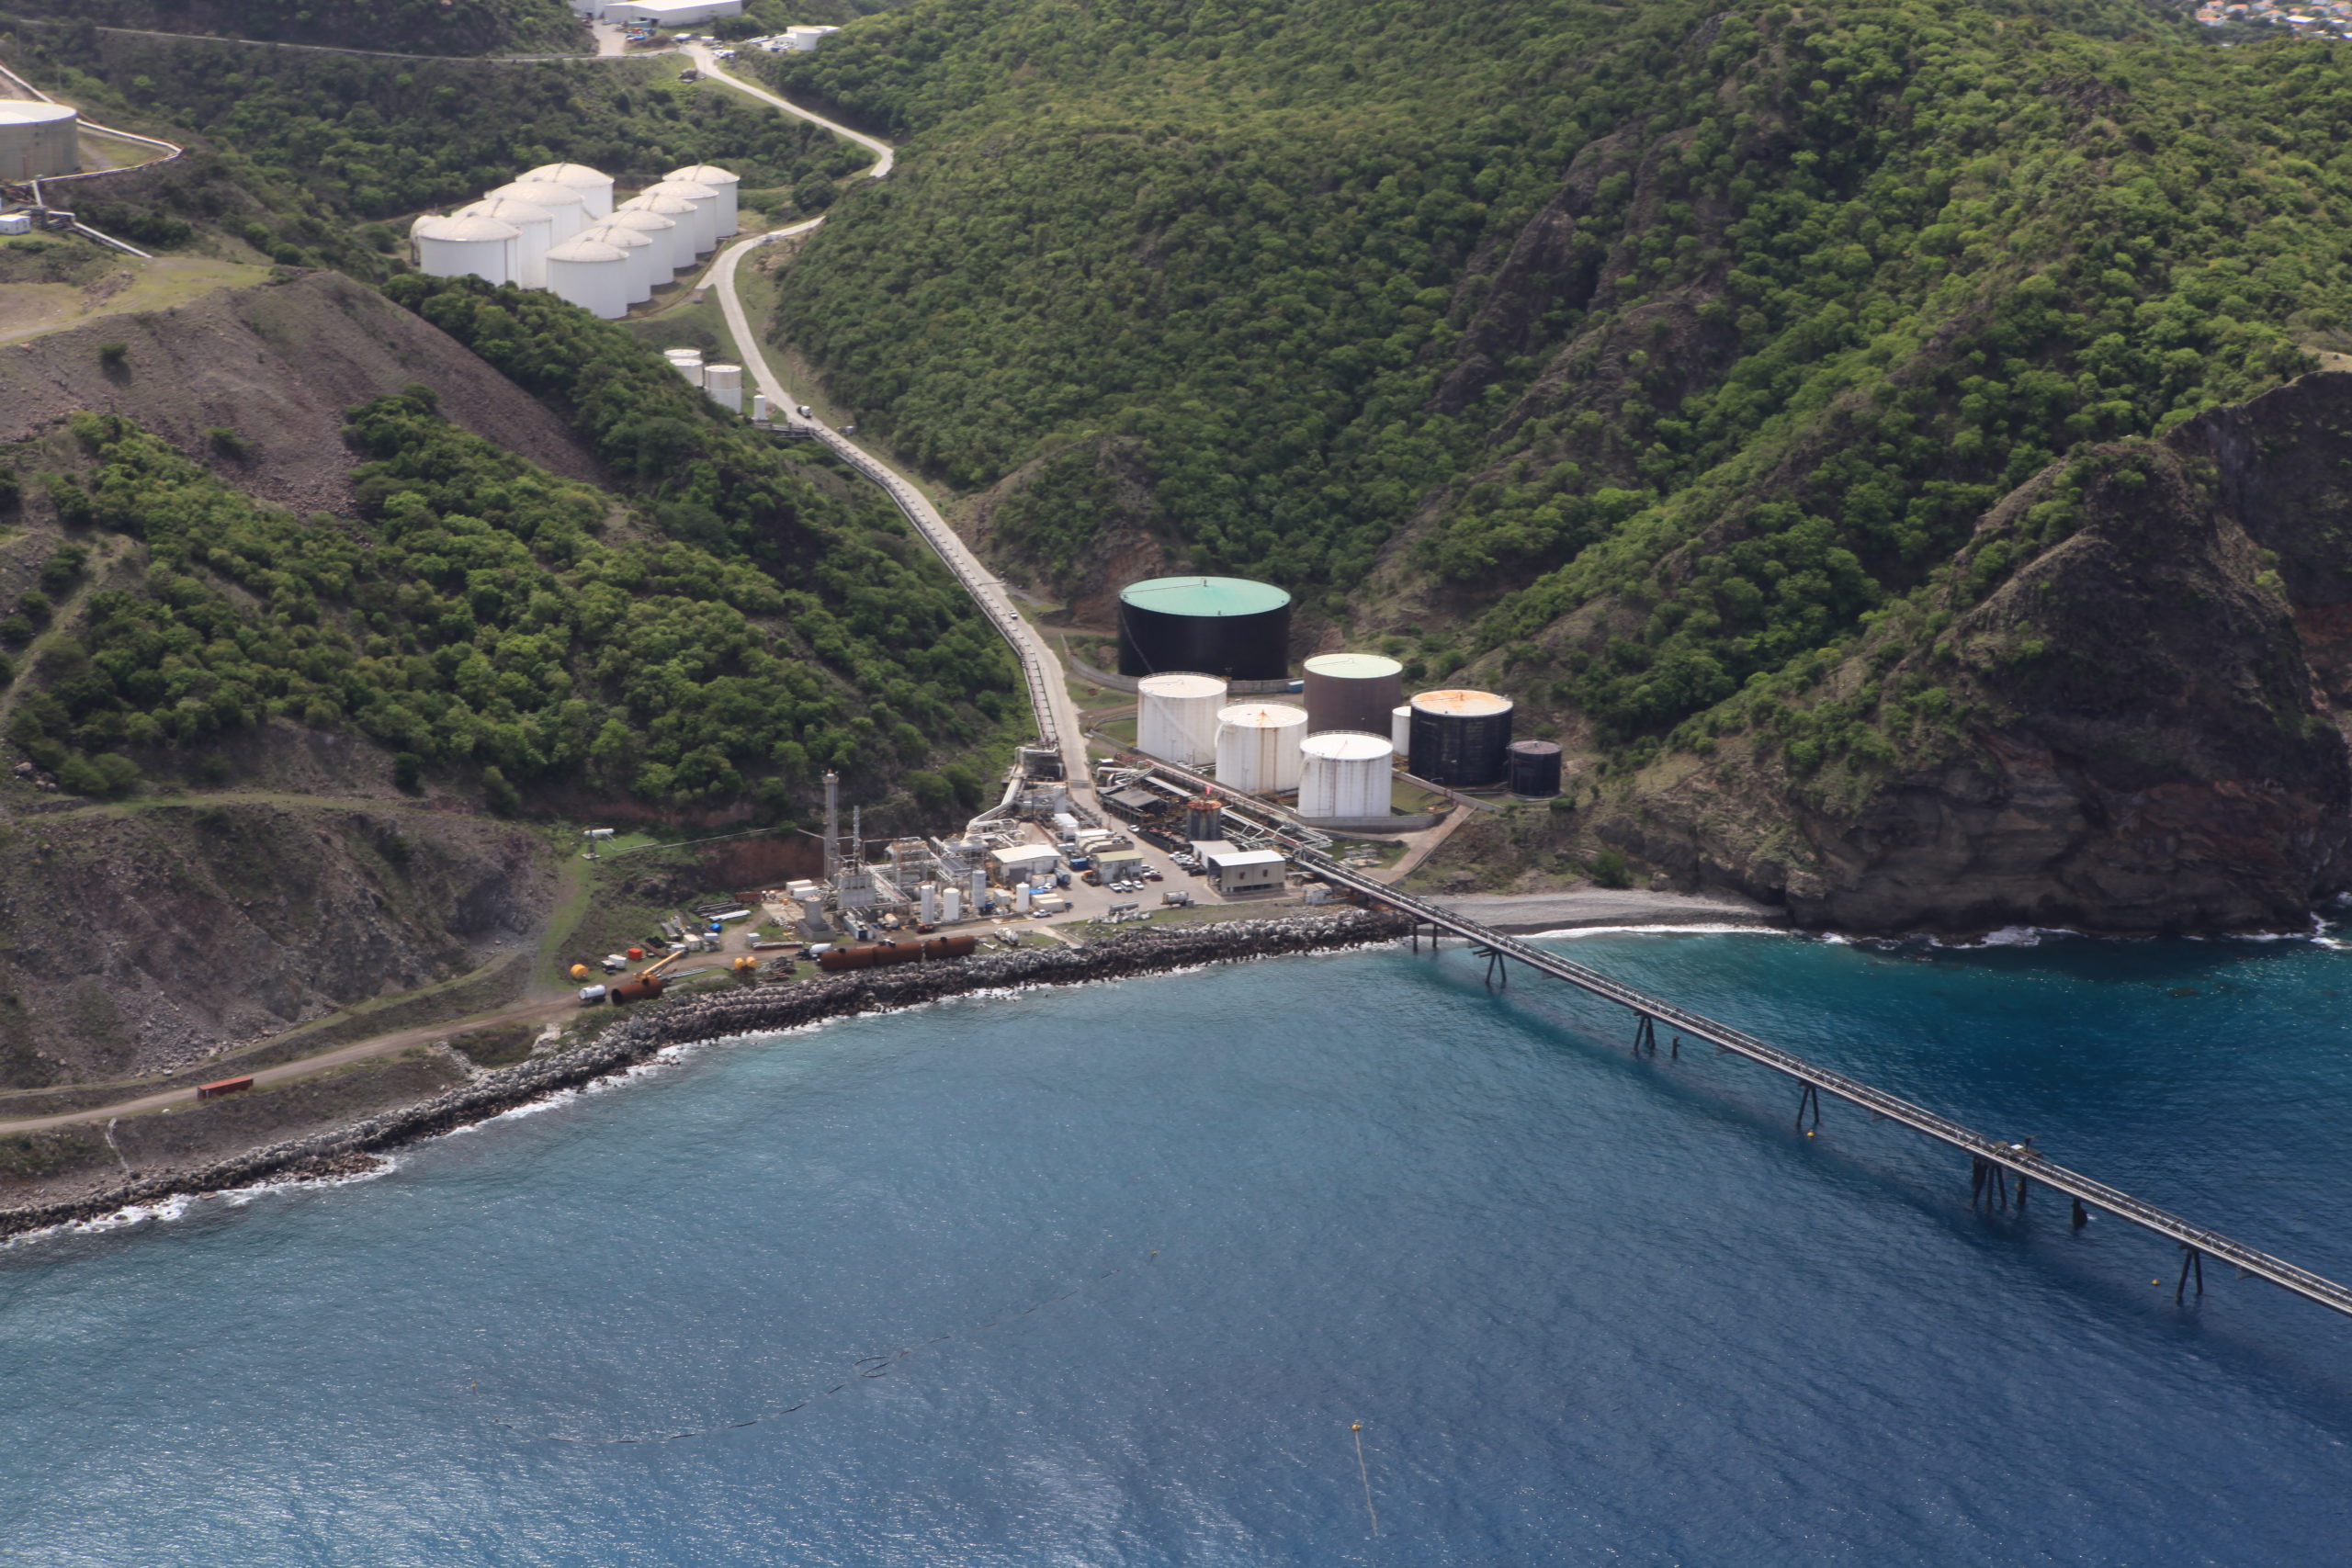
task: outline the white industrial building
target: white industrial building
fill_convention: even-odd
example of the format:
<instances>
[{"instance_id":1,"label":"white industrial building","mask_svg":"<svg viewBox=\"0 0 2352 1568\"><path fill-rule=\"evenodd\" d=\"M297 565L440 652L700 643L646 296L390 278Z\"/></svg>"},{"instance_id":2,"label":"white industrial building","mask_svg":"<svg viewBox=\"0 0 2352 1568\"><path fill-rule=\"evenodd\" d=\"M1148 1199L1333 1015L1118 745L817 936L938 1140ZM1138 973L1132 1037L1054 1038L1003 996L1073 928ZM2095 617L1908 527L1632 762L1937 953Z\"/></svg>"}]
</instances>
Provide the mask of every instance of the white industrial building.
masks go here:
<instances>
[{"instance_id":1,"label":"white industrial building","mask_svg":"<svg viewBox=\"0 0 2352 1568\"><path fill-rule=\"evenodd\" d=\"M415 265L429 276L476 276L496 284L544 288L605 319L618 318L737 231L737 175L711 165L684 168L616 207L612 177L582 164L541 165L447 217L429 213L411 225ZM713 392L718 401L741 408L740 383L731 399Z\"/></svg>"},{"instance_id":2,"label":"white industrial building","mask_svg":"<svg viewBox=\"0 0 2352 1568\"><path fill-rule=\"evenodd\" d=\"M77 110L69 106L28 99L0 99L0 181L17 183L73 174L79 170Z\"/></svg>"},{"instance_id":3,"label":"white industrial building","mask_svg":"<svg viewBox=\"0 0 2352 1568\"><path fill-rule=\"evenodd\" d=\"M1202 840L1193 845L1221 897L1281 889L1284 885L1287 863L1283 853L1273 850L1241 850L1224 840Z\"/></svg>"},{"instance_id":4,"label":"white industrial building","mask_svg":"<svg viewBox=\"0 0 2352 1568\"><path fill-rule=\"evenodd\" d=\"M771 40L775 46L774 51L810 51L819 47L824 38L840 30L836 26L804 25L789 27Z\"/></svg>"},{"instance_id":5,"label":"white industrial building","mask_svg":"<svg viewBox=\"0 0 2352 1568\"><path fill-rule=\"evenodd\" d=\"M600 19L614 24L640 24L663 28L692 27L717 19L742 15L742 0L613 0L601 7Z\"/></svg>"}]
</instances>

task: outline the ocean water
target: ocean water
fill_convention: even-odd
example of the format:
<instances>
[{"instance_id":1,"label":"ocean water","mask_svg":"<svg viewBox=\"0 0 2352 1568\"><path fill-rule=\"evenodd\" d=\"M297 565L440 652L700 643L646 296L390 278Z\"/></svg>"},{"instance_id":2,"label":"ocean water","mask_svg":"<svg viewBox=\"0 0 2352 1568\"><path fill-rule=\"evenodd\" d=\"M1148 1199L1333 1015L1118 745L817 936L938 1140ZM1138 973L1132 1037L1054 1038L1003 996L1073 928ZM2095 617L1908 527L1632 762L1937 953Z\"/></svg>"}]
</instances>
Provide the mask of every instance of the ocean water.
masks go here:
<instances>
[{"instance_id":1,"label":"ocean water","mask_svg":"<svg viewBox=\"0 0 2352 1568\"><path fill-rule=\"evenodd\" d=\"M1833 1104L1815 1139L1793 1134L1794 1090L1704 1048L1634 1061L1625 1021L1528 976L1489 994L1476 959L1374 951L978 1001L699 1049L630 1083L411 1150L380 1179L190 1205L180 1217L0 1248L0 1563L267 1568L298 1564L2328 1564L2352 1556L2352 1323L2213 1267L2201 1303L2173 1305L2176 1253L2112 1220L2075 1232L2046 1192L2023 1218L1971 1214L1964 1160ZM1595 965L1848 1069L2337 1278L2352 1277L2352 953L2312 943L2187 942L1883 951L1768 934L1617 934L1572 943Z\"/></svg>"}]
</instances>

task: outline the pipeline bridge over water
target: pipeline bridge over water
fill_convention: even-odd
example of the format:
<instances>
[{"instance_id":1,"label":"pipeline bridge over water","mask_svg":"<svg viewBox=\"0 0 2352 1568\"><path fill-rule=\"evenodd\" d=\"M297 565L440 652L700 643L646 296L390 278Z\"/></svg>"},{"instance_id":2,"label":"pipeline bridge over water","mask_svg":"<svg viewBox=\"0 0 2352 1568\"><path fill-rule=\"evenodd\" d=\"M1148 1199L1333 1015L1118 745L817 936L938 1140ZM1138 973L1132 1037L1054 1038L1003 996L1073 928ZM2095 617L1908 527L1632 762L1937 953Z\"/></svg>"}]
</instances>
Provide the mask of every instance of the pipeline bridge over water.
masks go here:
<instances>
[{"instance_id":1,"label":"pipeline bridge over water","mask_svg":"<svg viewBox=\"0 0 2352 1568\"><path fill-rule=\"evenodd\" d=\"M1348 868L1310 848L1295 845L1289 852L1302 871L1398 910L1413 919L1416 947L1425 922L1433 948L1445 933L1462 937L1487 960L1487 984L1507 984L1509 965L1515 962L1633 1013L1635 1052L1654 1055L1660 1025L1680 1037L1706 1043L1796 1082L1800 1087L1798 1125L1818 1124L1823 1096L1857 1106L1877 1120L1894 1121L1971 1156L1974 1202L2022 1209L2031 1183L2069 1195L2075 1226L2095 1209L2175 1242L2182 1253L2176 1303L2192 1288L2203 1294L2203 1258L2210 1257L2346 1316L2352 1316L2352 1289L2156 1207L2041 1156L2029 1145L1994 1139L1847 1075L1825 1068L1737 1030L1640 992L1582 964L1497 931Z\"/></svg>"}]
</instances>

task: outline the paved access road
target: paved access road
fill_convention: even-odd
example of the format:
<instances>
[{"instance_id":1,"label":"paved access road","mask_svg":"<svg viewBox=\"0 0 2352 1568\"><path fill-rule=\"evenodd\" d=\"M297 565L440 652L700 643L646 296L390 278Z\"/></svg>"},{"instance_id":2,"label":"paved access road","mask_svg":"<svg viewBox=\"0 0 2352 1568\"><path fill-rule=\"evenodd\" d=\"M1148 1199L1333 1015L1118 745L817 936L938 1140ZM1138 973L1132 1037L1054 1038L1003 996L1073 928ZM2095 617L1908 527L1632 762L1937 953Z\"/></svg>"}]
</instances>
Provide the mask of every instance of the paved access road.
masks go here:
<instances>
[{"instance_id":1,"label":"paved access road","mask_svg":"<svg viewBox=\"0 0 2352 1568\"><path fill-rule=\"evenodd\" d=\"M1060 750L1073 795L1091 793L1085 742L1062 665L1047 639L1022 615L1002 581L990 573L916 484L838 432L797 413L798 401L774 373L743 306L735 278L742 257L760 245L812 231L824 221L820 218L742 239L720 253L705 278L705 286L714 290L743 365L782 421L810 430L850 465L879 484L954 573L1015 651L1023 664L1041 734ZM708 49L696 44L688 51L709 78L824 128L877 153L868 177L881 178L893 167L894 152L887 143L831 122L728 73Z\"/></svg>"}]
</instances>

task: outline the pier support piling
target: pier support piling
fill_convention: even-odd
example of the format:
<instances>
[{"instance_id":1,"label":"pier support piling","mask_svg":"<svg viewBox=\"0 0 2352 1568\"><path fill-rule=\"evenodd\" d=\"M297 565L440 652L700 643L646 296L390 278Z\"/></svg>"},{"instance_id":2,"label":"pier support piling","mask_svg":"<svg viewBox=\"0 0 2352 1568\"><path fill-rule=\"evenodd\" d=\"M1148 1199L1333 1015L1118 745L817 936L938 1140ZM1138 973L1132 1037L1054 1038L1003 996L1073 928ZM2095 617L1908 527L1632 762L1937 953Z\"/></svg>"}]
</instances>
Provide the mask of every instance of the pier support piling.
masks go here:
<instances>
[{"instance_id":1,"label":"pier support piling","mask_svg":"<svg viewBox=\"0 0 2352 1568\"><path fill-rule=\"evenodd\" d=\"M2182 1242L2183 1261L2176 1291L2176 1305L2183 1304L2193 1269L2197 1295L2201 1299L2203 1292L2201 1262L2201 1252Z\"/></svg>"},{"instance_id":2,"label":"pier support piling","mask_svg":"<svg viewBox=\"0 0 2352 1568\"><path fill-rule=\"evenodd\" d=\"M1976 1210L1984 1197L1988 1173L1987 1164L1982 1156L1972 1155L1972 1182L1971 1203L1972 1212Z\"/></svg>"},{"instance_id":3,"label":"pier support piling","mask_svg":"<svg viewBox=\"0 0 2352 1568\"><path fill-rule=\"evenodd\" d=\"M2080 1229L2087 1224L2088 1214L2080 1198L2074 1198L2072 1201L2071 1224L2072 1228Z\"/></svg>"},{"instance_id":4,"label":"pier support piling","mask_svg":"<svg viewBox=\"0 0 2352 1568\"><path fill-rule=\"evenodd\" d=\"M1816 1087L1809 1083L1804 1085L1801 1097L1795 1122L1796 1129L1801 1132L1805 1131L1805 1119L1809 1108L1813 1120L1813 1128L1817 1131L1821 1115L1819 1093Z\"/></svg>"},{"instance_id":5,"label":"pier support piling","mask_svg":"<svg viewBox=\"0 0 2352 1568\"><path fill-rule=\"evenodd\" d=\"M1645 1054L1654 1056L1656 1052L1655 1031L1655 1021L1648 1014L1638 1014L1633 1046L1633 1054L1638 1056Z\"/></svg>"}]
</instances>

